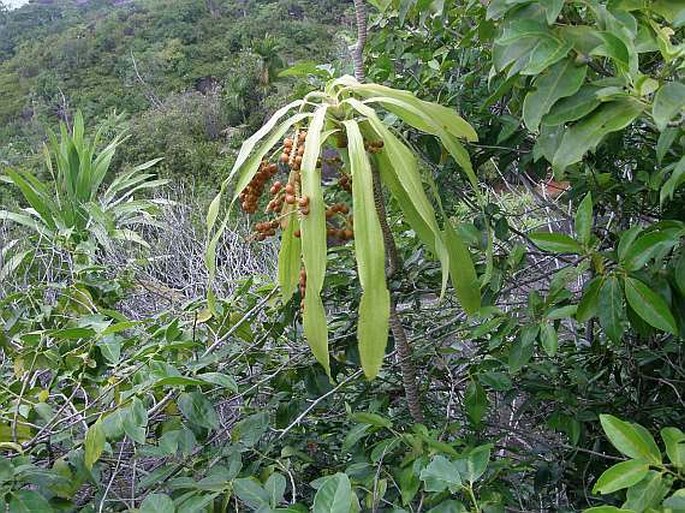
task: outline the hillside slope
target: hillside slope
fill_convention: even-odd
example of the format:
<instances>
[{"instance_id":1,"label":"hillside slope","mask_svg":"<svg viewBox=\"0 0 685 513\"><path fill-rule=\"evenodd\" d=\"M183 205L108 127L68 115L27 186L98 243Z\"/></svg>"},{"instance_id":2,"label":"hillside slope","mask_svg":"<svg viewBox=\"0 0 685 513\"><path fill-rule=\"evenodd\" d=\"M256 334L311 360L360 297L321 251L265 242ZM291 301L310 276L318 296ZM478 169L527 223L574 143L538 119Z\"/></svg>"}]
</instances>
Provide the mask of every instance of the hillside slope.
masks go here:
<instances>
[{"instance_id":1,"label":"hillside slope","mask_svg":"<svg viewBox=\"0 0 685 513\"><path fill-rule=\"evenodd\" d=\"M35 0L20 9L0 11L0 161L15 163L43 139L43 126L66 120L79 108L91 124L115 111L126 113L133 136L123 158L150 158L165 155L167 171L202 178L212 166L232 127L250 128L262 121L271 104L292 92L292 83L281 84L276 81L278 71L298 61L332 62L346 51L340 28L350 26L349 1L279 0Z\"/></svg>"}]
</instances>

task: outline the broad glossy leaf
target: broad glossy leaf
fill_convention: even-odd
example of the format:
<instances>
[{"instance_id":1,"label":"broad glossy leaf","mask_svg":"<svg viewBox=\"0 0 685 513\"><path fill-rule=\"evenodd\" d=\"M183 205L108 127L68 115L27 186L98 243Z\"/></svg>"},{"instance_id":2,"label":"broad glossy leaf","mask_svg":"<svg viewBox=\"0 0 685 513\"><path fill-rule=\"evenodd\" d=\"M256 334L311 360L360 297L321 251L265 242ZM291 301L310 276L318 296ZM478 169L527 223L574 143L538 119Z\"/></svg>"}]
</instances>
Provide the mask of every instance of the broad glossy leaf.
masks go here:
<instances>
[{"instance_id":1,"label":"broad glossy leaf","mask_svg":"<svg viewBox=\"0 0 685 513\"><path fill-rule=\"evenodd\" d=\"M579 241L584 244L588 244L590 240L592 232L593 216L593 205L591 193L588 193L583 200L578 208L575 218L575 230Z\"/></svg>"},{"instance_id":2,"label":"broad glossy leaf","mask_svg":"<svg viewBox=\"0 0 685 513\"><path fill-rule=\"evenodd\" d=\"M344 121L348 142L348 152L352 177L352 189L355 236L355 250L359 277L362 289L357 332L361 364L367 378L372 379L376 376L382 364L388 337L388 323L390 307L390 297L387 287L385 275L385 251L383 235L375 206L372 170L364 146L364 141L356 121Z\"/></svg>"},{"instance_id":3,"label":"broad glossy leaf","mask_svg":"<svg viewBox=\"0 0 685 513\"><path fill-rule=\"evenodd\" d=\"M9 513L53 513L53 509L45 498L37 492L29 490L20 490L12 493L9 505Z\"/></svg>"},{"instance_id":4,"label":"broad glossy leaf","mask_svg":"<svg viewBox=\"0 0 685 513\"><path fill-rule=\"evenodd\" d=\"M672 164L672 170L670 176L663 185L660 192L660 201L662 205L668 200L672 200L676 190L684 184L685 184L685 155L676 163Z\"/></svg>"},{"instance_id":5,"label":"broad glossy leaf","mask_svg":"<svg viewBox=\"0 0 685 513\"><path fill-rule=\"evenodd\" d=\"M85 455L84 457L85 465L88 469L92 469L94 463L98 461L104 449L106 441L105 434L101 421L98 420L90 426L86 433L84 441L84 447Z\"/></svg>"},{"instance_id":6,"label":"broad glossy leaf","mask_svg":"<svg viewBox=\"0 0 685 513\"><path fill-rule=\"evenodd\" d=\"M587 71L587 66L578 66L572 59L566 59L556 64L537 77L534 83L535 90L526 95L523 106L523 119L529 130L536 132L544 115L548 113L554 104L562 98L575 94L583 84Z\"/></svg>"},{"instance_id":7,"label":"broad glossy leaf","mask_svg":"<svg viewBox=\"0 0 685 513\"><path fill-rule=\"evenodd\" d=\"M209 429L216 429L219 425L219 420L212 404L204 395L198 392L193 392L189 393L184 393L179 396L177 403L179 409L187 420L199 426Z\"/></svg>"},{"instance_id":8,"label":"broad glossy leaf","mask_svg":"<svg viewBox=\"0 0 685 513\"><path fill-rule=\"evenodd\" d=\"M662 503L665 508L670 508L675 511L680 511L685 510L685 488L680 488L682 489L676 491Z\"/></svg>"},{"instance_id":9,"label":"broad glossy leaf","mask_svg":"<svg viewBox=\"0 0 685 513\"><path fill-rule=\"evenodd\" d=\"M650 325L658 329L677 335L679 331L675 320L667 304L662 297L657 294L641 281L630 277L626 277L625 282L625 292L628 303L637 314Z\"/></svg>"},{"instance_id":10,"label":"broad glossy leaf","mask_svg":"<svg viewBox=\"0 0 685 513\"><path fill-rule=\"evenodd\" d=\"M626 99L611 102L604 104L590 115L577 123L567 130L554 157L553 163L554 169L560 171L573 164L581 161L583 157L587 152L595 149L607 134L623 129L629 125L643 111L643 106L634 100Z\"/></svg>"},{"instance_id":11,"label":"broad glossy leaf","mask_svg":"<svg viewBox=\"0 0 685 513\"><path fill-rule=\"evenodd\" d=\"M623 454L635 460L657 465L661 464L661 454L654 440L651 436L636 428L634 424L623 421L611 415L604 414L600 416L600 421L603 429L610 442Z\"/></svg>"},{"instance_id":12,"label":"broad glossy leaf","mask_svg":"<svg viewBox=\"0 0 685 513\"><path fill-rule=\"evenodd\" d=\"M464 311L470 315L478 311L481 305L481 301L480 284L478 278L469 250L448 219L445 223L445 243L449 257L450 273L451 281L458 299Z\"/></svg>"},{"instance_id":13,"label":"broad glossy leaf","mask_svg":"<svg viewBox=\"0 0 685 513\"><path fill-rule=\"evenodd\" d=\"M685 434L680 429L673 427L666 427L661 430L661 436L665 444L667 456L672 464L681 470L685 468Z\"/></svg>"},{"instance_id":14,"label":"broad glossy leaf","mask_svg":"<svg viewBox=\"0 0 685 513\"><path fill-rule=\"evenodd\" d=\"M625 249L624 257L620 262L623 268L629 271L636 271L642 269L657 252L663 249L675 246L679 241L679 232L666 229L661 230L655 230L639 236L636 240Z\"/></svg>"},{"instance_id":15,"label":"broad glossy leaf","mask_svg":"<svg viewBox=\"0 0 685 513\"><path fill-rule=\"evenodd\" d=\"M175 513L176 510L172 499L165 494L149 494L143 501L140 506L139 511L141 513Z\"/></svg>"},{"instance_id":16,"label":"broad glossy leaf","mask_svg":"<svg viewBox=\"0 0 685 513\"><path fill-rule=\"evenodd\" d=\"M472 379L467 387L464 398L464 405L468 419L475 426L479 426L482 422L483 417L487 411L489 405L489 401L486 393L481 384L477 381Z\"/></svg>"},{"instance_id":17,"label":"broad glossy leaf","mask_svg":"<svg viewBox=\"0 0 685 513\"><path fill-rule=\"evenodd\" d=\"M350 513L353 494L350 481L347 475L342 473L338 473L325 480L317 492L314 498L313 513Z\"/></svg>"},{"instance_id":18,"label":"broad glossy leaf","mask_svg":"<svg viewBox=\"0 0 685 513\"><path fill-rule=\"evenodd\" d=\"M572 48L572 44L557 36L545 23L527 19L516 19L506 25L501 36L496 40L493 52L493 61L497 70L502 71L508 68L508 77L518 73L525 75L538 75L546 69L564 58Z\"/></svg>"},{"instance_id":19,"label":"broad glossy leaf","mask_svg":"<svg viewBox=\"0 0 685 513\"><path fill-rule=\"evenodd\" d=\"M674 272L675 282L676 285L680 290L683 295L685 295L685 251L683 251L680 256L680 257L676 263Z\"/></svg>"},{"instance_id":20,"label":"broad glossy leaf","mask_svg":"<svg viewBox=\"0 0 685 513\"><path fill-rule=\"evenodd\" d=\"M270 495L255 478L250 477L248 478L238 478L233 483L233 491L241 501L255 511L262 507L266 507L270 506Z\"/></svg>"},{"instance_id":21,"label":"broad glossy leaf","mask_svg":"<svg viewBox=\"0 0 685 513\"><path fill-rule=\"evenodd\" d=\"M566 124L583 118L597 108L602 103L597 97L597 93L601 88L597 86L589 85L585 85L579 89L579 91L573 95L562 99L555 103L547 115L543 119L543 124L554 126Z\"/></svg>"},{"instance_id":22,"label":"broad glossy leaf","mask_svg":"<svg viewBox=\"0 0 685 513\"><path fill-rule=\"evenodd\" d=\"M600 324L604 329L609 339L616 343L620 342L622 338L624 330L623 323L626 317L623 291L619 279L613 275L606 278L603 283L599 293L599 318Z\"/></svg>"},{"instance_id":23,"label":"broad glossy leaf","mask_svg":"<svg viewBox=\"0 0 685 513\"><path fill-rule=\"evenodd\" d=\"M420 478L424 483L424 487L427 492L442 492L448 488L453 494L461 488L462 482L459 470L455 464L443 456L439 455L432 459L430 464L421 471Z\"/></svg>"},{"instance_id":24,"label":"broad glossy leaf","mask_svg":"<svg viewBox=\"0 0 685 513\"><path fill-rule=\"evenodd\" d=\"M320 295L326 271L327 261L327 249L325 207L321 182L321 174L317 166L317 162L323 142L322 136L327 110L327 106L321 106L316 111L309 127L301 168L302 194L309 199L309 214L301 219L302 254L307 277L307 291L305 297L303 324L305 335L315 357L330 375L328 347L328 332L325 312Z\"/></svg>"},{"instance_id":25,"label":"broad glossy leaf","mask_svg":"<svg viewBox=\"0 0 685 513\"><path fill-rule=\"evenodd\" d=\"M668 82L661 87L655 95L652 110L652 115L657 128L662 131L667 127L668 123L672 120L679 114L685 112L685 84L678 82Z\"/></svg>"},{"instance_id":26,"label":"broad glossy leaf","mask_svg":"<svg viewBox=\"0 0 685 513\"><path fill-rule=\"evenodd\" d=\"M630 509L639 512L647 511L658 506L665 497L670 488L670 482L665 481L662 474L656 471L650 470L644 479L632 487L627 490L626 496L627 500L623 505L623 509Z\"/></svg>"},{"instance_id":27,"label":"broad glossy leaf","mask_svg":"<svg viewBox=\"0 0 685 513\"><path fill-rule=\"evenodd\" d=\"M548 356L553 356L556 354L558 347L558 336L556 330L552 322L543 322L540 327L540 340L543 347Z\"/></svg>"},{"instance_id":28,"label":"broad glossy leaf","mask_svg":"<svg viewBox=\"0 0 685 513\"><path fill-rule=\"evenodd\" d=\"M649 470L649 464L641 461L629 460L612 466L601 475L593 488L593 493L608 494L635 485L645 477Z\"/></svg>"},{"instance_id":29,"label":"broad glossy leaf","mask_svg":"<svg viewBox=\"0 0 685 513\"><path fill-rule=\"evenodd\" d=\"M582 246L573 238L565 234L559 233L538 232L529 234L529 237L533 243L545 251L563 253L582 253Z\"/></svg>"},{"instance_id":30,"label":"broad glossy leaf","mask_svg":"<svg viewBox=\"0 0 685 513\"><path fill-rule=\"evenodd\" d=\"M596 316L599 303L599 295L603 282L601 277L595 277L588 285L585 290L576 312L576 320L579 322L585 322Z\"/></svg>"},{"instance_id":31,"label":"broad glossy leaf","mask_svg":"<svg viewBox=\"0 0 685 513\"><path fill-rule=\"evenodd\" d=\"M466 456L458 459L454 462L458 469L461 477L463 481L468 482L472 485L480 479L487 469L491 453L492 445L486 444L475 448L469 451Z\"/></svg>"}]
</instances>

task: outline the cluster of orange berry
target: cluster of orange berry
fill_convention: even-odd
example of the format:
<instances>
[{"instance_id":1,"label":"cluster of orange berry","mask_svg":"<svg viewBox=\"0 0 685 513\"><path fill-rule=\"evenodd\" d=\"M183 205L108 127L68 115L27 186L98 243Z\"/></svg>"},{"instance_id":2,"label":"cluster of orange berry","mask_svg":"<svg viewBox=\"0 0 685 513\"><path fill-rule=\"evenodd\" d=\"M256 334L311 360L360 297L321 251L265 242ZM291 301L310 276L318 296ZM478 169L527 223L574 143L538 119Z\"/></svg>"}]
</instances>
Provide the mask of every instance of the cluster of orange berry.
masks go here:
<instances>
[{"instance_id":1,"label":"cluster of orange berry","mask_svg":"<svg viewBox=\"0 0 685 513\"><path fill-rule=\"evenodd\" d=\"M380 153L383 147L384 147L384 143L381 139L377 141L371 141L365 142L365 148L367 152L375 154L376 153Z\"/></svg>"},{"instance_id":2,"label":"cluster of orange berry","mask_svg":"<svg viewBox=\"0 0 685 513\"><path fill-rule=\"evenodd\" d=\"M338 185L345 190L350 193L352 192L352 181L350 177L346 174L343 174L339 180Z\"/></svg>"},{"instance_id":3,"label":"cluster of orange berry","mask_svg":"<svg viewBox=\"0 0 685 513\"><path fill-rule=\"evenodd\" d=\"M283 151L280 157L280 162L289 166L294 171L299 171L301 166L304 153L304 145L307 135L307 131L300 131L297 136L297 146L293 140L294 139L288 138L284 139L283 144Z\"/></svg>"},{"instance_id":4,"label":"cluster of orange berry","mask_svg":"<svg viewBox=\"0 0 685 513\"><path fill-rule=\"evenodd\" d=\"M348 216L350 209L345 203L336 203L327 208L325 213L327 221L327 235L330 237L346 241L354 238L353 224L353 220L352 216ZM343 228L338 227L331 220L339 213L344 219L345 224Z\"/></svg>"},{"instance_id":5,"label":"cluster of orange berry","mask_svg":"<svg viewBox=\"0 0 685 513\"><path fill-rule=\"evenodd\" d=\"M247 213L252 214L257 213L258 203L263 193L266 181L278 173L278 165L262 160L259 169L253 178L243 191L240 193L239 198L241 202L241 208Z\"/></svg>"},{"instance_id":6,"label":"cluster of orange berry","mask_svg":"<svg viewBox=\"0 0 685 513\"><path fill-rule=\"evenodd\" d=\"M275 236L276 232L276 229L280 227L280 224L278 220L274 220L257 223L254 227L257 233L255 240L262 241L271 236Z\"/></svg>"}]
</instances>

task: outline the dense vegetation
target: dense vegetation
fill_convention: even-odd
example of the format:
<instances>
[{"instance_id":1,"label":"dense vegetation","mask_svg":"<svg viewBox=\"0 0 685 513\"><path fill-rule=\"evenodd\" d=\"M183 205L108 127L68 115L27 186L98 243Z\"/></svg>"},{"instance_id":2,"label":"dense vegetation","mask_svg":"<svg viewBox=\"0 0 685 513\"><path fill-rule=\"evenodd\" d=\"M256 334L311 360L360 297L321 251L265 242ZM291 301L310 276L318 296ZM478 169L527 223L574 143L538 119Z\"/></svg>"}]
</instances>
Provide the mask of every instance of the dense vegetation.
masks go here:
<instances>
[{"instance_id":1,"label":"dense vegetation","mask_svg":"<svg viewBox=\"0 0 685 513\"><path fill-rule=\"evenodd\" d=\"M34 2L17 11L0 11L0 103L3 179L0 214L0 502L10 511L192 511L452 513L471 512L685 513L685 8L679 0L379 0L354 2L142 0L130 2ZM210 203L206 190L220 191Z\"/></svg>"}]
</instances>

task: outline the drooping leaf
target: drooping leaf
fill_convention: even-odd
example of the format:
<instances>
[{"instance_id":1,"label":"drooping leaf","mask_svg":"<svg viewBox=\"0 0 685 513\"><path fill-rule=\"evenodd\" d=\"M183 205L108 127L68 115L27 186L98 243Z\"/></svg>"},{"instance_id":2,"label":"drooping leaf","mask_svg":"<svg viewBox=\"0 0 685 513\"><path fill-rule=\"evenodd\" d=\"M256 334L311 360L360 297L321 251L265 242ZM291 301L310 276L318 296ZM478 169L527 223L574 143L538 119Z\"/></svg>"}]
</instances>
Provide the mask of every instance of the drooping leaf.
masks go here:
<instances>
[{"instance_id":1,"label":"drooping leaf","mask_svg":"<svg viewBox=\"0 0 685 513\"><path fill-rule=\"evenodd\" d=\"M550 110L555 103L562 98L571 96L577 92L583 84L587 70L587 66L579 66L570 59L565 59L548 69L534 81L535 90L526 95L523 106L523 119L529 130L536 132L543 118Z\"/></svg>"},{"instance_id":2,"label":"drooping leaf","mask_svg":"<svg viewBox=\"0 0 685 513\"><path fill-rule=\"evenodd\" d=\"M597 96L600 87L592 85L584 85L573 95L562 99L556 102L548 113L543 119L543 124L554 126L563 125L576 121L586 116L598 107L601 103Z\"/></svg>"},{"instance_id":3,"label":"drooping leaf","mask_svg":"<svg viewBox=\"0 0 685 513\"><path fill-rule=\"evenodd\" d=\"M537 232L529 234L529 238L539 247L545 251L563 253L582 253L582 246L574 239L566 234L558 233Z\"/></svg>"},{"instance_id":4,"label":"drooping leaf","mask_svg":"<svg viewBox=\"0 0 685 513\"><path fill-rule=\"evenodd\" d=\"M626 248L623 257L620 261L621 265L628 271L635 271L641 269L653 256L657 252L664 248L669 248L675 246L678 242L678 234L670 230L654 230L640 236Z\"/></svg>"},{"instance_id":5,"label":"drooping leaf","mask_svg":"<svg viewBox=\"0 0 685 513\"><path fill-rule=\"evenodd\" d=\"M464 398L464 405L469 421L475 426L481 425L484 416L487 411L489 404L487 395L481 384L476 380L472 379L467 387Z\"/></svg>"},{"instance_id":6,"label":"drooping leaf","mask_svg":"<svg viewBox=\"0 0 685 513\"><path fill-rule=\"evenodd\" d=\"M668 123L680 113L685 112L685 84L678 82L668 82L661 87L655 95L652 110L652 115L658 129L662 131L667 128Z\"/></svg>"},{"instance_id":7,"label":"drooping leaf","mask_svg":"<svg viewBox=\"0 0 685 513\"><path fill-rule=\"evenodd\" d=\"M209 429L216 429L219 425L219 420L212 404L204 395L199 392L182 393L177 400L178 407L187 420L199 426Z\"/></svg>"},{"instance_id":8,"label":"drooping leaf","mask_svg":"<svg viewBox=\"0 0 685 513\"><path fill-rule=\"evenodd\" d=\"M469 451L467 455L456 460L454 463L458 470L462 481L468 482L472 485L480 479L486 471L490 458L492 445L486 444L475 448Z\"/></svg>"},{"instance_id":9,"label":"drooping leaf","mask_svg":"<svg viewBox=\"0 0 685 513\"><path fill-rule=\"evenodd\" d=\"M579 206L575 218L575 230L579 241L584 244L588 244L590 240L592 232L593 216L593 206L591 193L588 193Z\"/></svg>"},{"instance_id":10,"label":"drooping leaf","mask_svg":"<svg viewBox=\"0 0 685 513\"><path fill-rule=\"evenodd\" d=\"M278 126L262 143L255 152L255 147L274 127L283 116L296 106L301 105L301 100L282 108L274 114L266 124L243 144L237 160L228 178L223 182L220 190L210 204L207 215L207 229L209 240L205 254L205 259L208 270L210 284L216 272L216 249L221 237L227 226L230 216L230 207L226 213L219 227L215 228L218 217L222 199L229 185L237 178L234 195L231 203L231 207L238 196L249 183L258 171L260 163L268 151L297 123L311 115L307 113L299 113L292 116Z\"/></svg>"},{"instance_id":11,"label":"drooping leaf","mask_svg":"<svg viewBox=\"0 0 685 513\"><path fill-rule=\"evenodd\" d=\"M540 327L540 340L545 351L549 356L553 356L556 354L558 346L558 336L555 328L552 322L543 322Z\"/></svg>"},{"instance_id":12,"label":"drooping leaf","mask_svg":"<svg viewBox=\"0 0 685 513\"><path fill-rule=\"evenodd\" d=\"M567 167L582 160L583 156L588 152L596 148L607 134L626 128L643 110L643 106L638 102L628 99L607 102L591 114L577 123L567 130L554 157L553 164L555 170L562 171Z\"/></svg>"},{"instance_id":13,"label":"drooping leaf","mask_svg":"<svg viewBox=\"0 0 685 513\"><path fill-rule=\"evenodd\" d=\"M301 266L301 251L302 253L301 239L295 236L295 232L299 229L299 223L297 217L297 207L285 204L283 215L285 215L283 222L284 226L282 232L278 261L278 278L281 291L281 296L284 304L290 299L298 283Z\"/></svg>"},{"instance_id":14,"label":"drooping leaf","mask_svg":"<svg viewBox=\"0 0 685 513\"><path fill-rule=\"evenodd\" d=\"M253 511L257 511L264 507L268 508L270 505L270 495L255 478L250 477L248 478L239 478L233 481L233 489L238 498L244 503L250 507Z\"/></svg>"},{"instance_id":15,"label":"drooping leaf","mask_svg":"<svg viewBox=\"0 0 685 513\"><path fill-rule=\"evenodd\" d=\"M165 494L149 494L143 501L140 506L139 511L141 513L175 513L176 509L172 499Z\"/></svg>"},{"instance_id":16,"label":"drooping leaf","mask_svg":"<svg viewBox=\"0 0 685 513\"><path fill-rule=\"evenodd\" d=\"M94 424L91 425L86 433L84 441L85 461L85 465L88 469L92 469L94 463L98 461L105 447L106 439L104 430L101 421L97 420Z\"/></svg>"},{"instance_id":17,"label":"drooping leaf","mask_svg":"<svg viewBox=\"0 0 685 513\"><path fill-rule=\"evenodd\" d=\"M662 297L652 291L649 287L639 280L629 277L625 278L625 292L628 303L635 312L643 319L652 326L675 335L679 332L677 324L667 304Z\"/></svg>"},{"instance_id":18,"label":"drooping leaf","mask_svg":"<svg viewBox=\"0 0 685 513\"><path fill-rule=\"evenodd\" d=\"M645 478L638 483L627 490L626 497L626 501L623 505L623 508L639 512L643 512L660 505L670 488L670 483L664 481L662 473L652 470L650 470Z\"/></svg>"},{"instance_id":19,"label":"drooping leaf","mask_svg":"<svg viewBox=\"0 0 685 513\"><path fill-rule=\"evenodd\" d=\"M451 281L458 299L465 312L469 314L473 314L479 310L481 305L481 300L480 285L476 271L468 249L448 219L445 223L445 242L449 258Z\"/></svg>"},{"instance_id":20,"label":"drooping leaf","mask_svg":"<svg viewBox=\"0 0 685 513\"><path fill-rule=\"evenodd\" d=\"M587 286L576 311L576 318L578 322L586 322L591 318L596 316L599 304L599 294L603 283L601 277L596 277Z\"/></svg>"},{"instance_id":21,"label":"drooping leaf","mask_svg":"<svg viewBox=\"0 0 685 513\"><path fill-rule=\"evenodd\" d=\"M624 455L636 460L657 465L661 464L661 454L653 438L649 435L638 429L632 424L621 420L611 415L604 414L600 416L600 421L603 429L610 442Z\"/></svg>"},{"instance_id":22,"label":"drooping leaf","mask_svg":"<svg viewBox=\"0 0 685 513\"><path fill-rule=\"evenodd\" d=\"M376 376L382 364L388 337L388 323L390 308L390 297L387 287L385 275L385 248L382 230L375 207L373 178L362 135L356 121L345 121L348 144L348 150L352 180L353 211L355 223L355 248L358 272L363 293L359 308L358 335L359 350L362 367L367 378L372 379Z\"/></svg>"},{"instance_id":23,"label":"drooping leaf","mask_svg":"<svg viewBox=\"0 0 685 513\"><path fill-rule=\"evenodd\" d=\"M664 441L667 455L671 463L676 467L680 469L685 468L685 434L680 429L673 427L666 427L661 430L661 437Z\"/></svg>"},{"instance_id":24,"label":"drooping leaf","mask_svg":"<svg viewBox=\"0 0 685 513\"><path fill-rule=\"evenodd\" d=\"M314 498L313 513L350 513L353 495L350 481L347 475L342 473L338 473L328 478L327 478L317 492Z\"/></svg>"},{"instance_id":25,"label":"drooping leaf","mask_svg":"<svg viewBox=\"0 0 685 513\"><path fill-rule=\"evenodd\" d=\"M647 474L649 470L649 464L641 461L629 460L612 466L601 475L593 488L593 493L609 494L619 490L633 486L643 479Z\"/></svg>"},{"instance_id":26,"label":"drooping leaf","mask_svg":"<svg viewBox=\"0 0 685 513\"><path fill-rule=\"evenodd\" d=\"M34 491L28 490L20 490L12 493L12 497L9 503L9 513L52 513L54 510L43 496Z\"/></svg>"},{"instance_id":27,"label":"drooping leaf","mask_svg":"<svg viewBox=\"0 0 685 513\"><path fill-rule=\"evenodd\" d=\"M330 368L328 348L328 331L324 307L320 296L326 271L327 261L327 249L325 207L321 182L321 171L316 167L323 141L322 134L326 117L327 108L324 104L317 109L308 130L301 168L302 195L309 199L309 213L301 219L302 256L307 276L307 289L304 301L303 326L307 341L316 359L324 368L327 374L330 374Z\"/></svg>"},{"instance_id":28,"label":"drooping leaf","mask_svg":"<svg viewBox=\"0 0 685 513\"><path fill-rule=\"evenodd\" d=\"M534 351L534 344L539 331L539 326L534 324L529 324L522 329L519 337L514 341L511 349L509 355L508 363L510 372L515 373L525 366L530 360Z\"/></svg>"},{"instance_id":29,"label":"drooping leaf","mask_svg":"<svg viewBox=\"0 0 685 513\"><path fill-rule=\"evenodd\" d=\"M601 287L599 294L599 318L600 324L606 332L610 340L616 343L620 342L623 335L624 329L623 323L626 317L623 291L619 279L612 275L605 279Z\"/></svg>"},{"instance_id":30,"label":"drooping leaf","mask_svg":"<svg viewBox=\"0 0 685 513\"><path fill-rule=\"evenodd\" d=\"M462 482L458 468L449 460L441 455L434 457L429 465L421 471L420 478L424 483L424 487L427 492L442 492L448 488L453 494L461 488Z\"/></svg>"}]
</instances>

